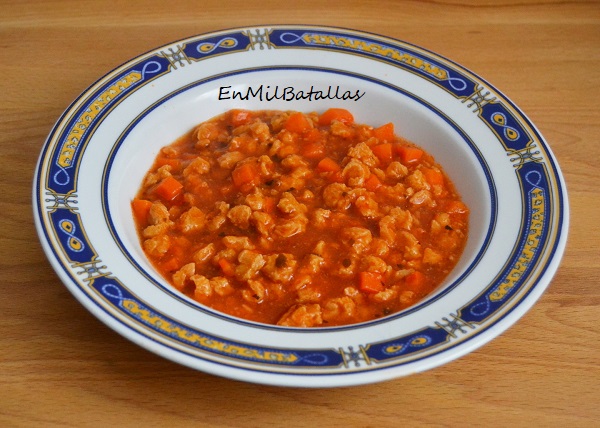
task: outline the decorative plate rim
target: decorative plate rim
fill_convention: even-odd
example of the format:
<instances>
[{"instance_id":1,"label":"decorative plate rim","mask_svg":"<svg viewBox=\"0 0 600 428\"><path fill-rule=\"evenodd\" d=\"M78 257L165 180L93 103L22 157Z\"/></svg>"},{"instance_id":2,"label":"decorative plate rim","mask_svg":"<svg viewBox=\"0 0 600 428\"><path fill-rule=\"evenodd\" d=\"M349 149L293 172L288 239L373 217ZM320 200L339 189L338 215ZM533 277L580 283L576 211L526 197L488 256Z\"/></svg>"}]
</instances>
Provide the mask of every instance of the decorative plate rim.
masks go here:
<instances>
[{"instance_id":1,"label":"decorative plate rim","mask_svg":"<svg viewBox=\"0 0 600 428\"><path fill-rule=\"evenodd\" d=\"M88 310L113 329L135 343L166 358L190 367L229 378L273 385L318 387L355 385L385 380L433 368L470 352L505 331L527 311L543 293L559 265L565 247L569 224L568 201L564 179L552 152L535 126L514 103L488 83L464 67L430 51L402 41L370 33L336 27L300 25L275 25L269 26L236 28L207 33L172 42L127 61L90 85L63 113L52 129L43 147L36 167L32 193L35 224L46 255L63 283ZM94 248L106 245L89 239L90 214L77 205L84 199L77 188L94 187L81 166L87 151L99 146L94 136L114 111L123 110L127 100L147 86L167 82L173 71L214 59L230 65L234 56L265 58L266 51L271 51L274 68L301 67L277 63L276 55L292 51L301 58L316 52L326 57L342 55L350 61L374 62L383 68L409 74L435 89L449 94L479 118L503 147L516 176L524 213L518 235L504 267L484 290L461 307L450 310L431 325L382 339L359 343L348 341L349 333L369 329L374 330L388 324L387 320L355 326L318 330L261 327L205 312L203 320L208 317L226 331L216 334L217 327L200 328L155 307L109 270ZM250 338L242 340L231 325L247 333L257 329L268 331L285 339L312 334L335 338L334 345L268 345ZM123 244L112 222L108 192L111 166L114 160L111 153L101 179L101 203L104 219L115 243L123 252ZM219 79L228 74L245 72L243 67L226 70L216 67L220 73L205 77ZM123 131L109 151L117 153L128 132ZM326 69L308 63L319 73ZM250 73L259 66L249 66ZM491 189L493 206L495 189Z\"/></svg>"}]
</instances>

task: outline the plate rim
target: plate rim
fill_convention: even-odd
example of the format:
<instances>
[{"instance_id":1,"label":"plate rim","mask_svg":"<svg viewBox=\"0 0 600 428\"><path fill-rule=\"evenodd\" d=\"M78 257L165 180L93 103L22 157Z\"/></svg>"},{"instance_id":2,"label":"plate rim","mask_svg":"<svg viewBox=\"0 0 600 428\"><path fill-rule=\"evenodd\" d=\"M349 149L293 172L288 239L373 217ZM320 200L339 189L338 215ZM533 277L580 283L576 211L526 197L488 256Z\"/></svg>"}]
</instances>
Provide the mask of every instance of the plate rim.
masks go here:
<instances>
[{"instance_id":1,"label":"plate rim","mask_svg":"<svg viewBox=\"0 0 600 428\"><path fill-rule=\"evenodd\" d=\"M454 356L446 355L448 360L459 358L493 339L512 325L533 306L549 285L563 255L568 233L569 219L568 196L564 179L557 161L545 139L529 118L508 97L470 70L436 53L404 41L372 33L339 27L307 25L267 25L252 27L240 27L204 33L171 42L137 56L116 67L98 79L77 96L64 111L52 128L42 148L34 174L33 199L34 220L38 234L47 257L63 283L88 310L111 328L135 343L166 358L194 368L188 361L179 361L163 349L148 344L139 331L125 333L116 329L113 324L120 321L110 315L108 319L98 312L101 307L78 293L68 284L67 271L55 249L51 244L49 233L38 216L42 217L44 209L40 203L43 193L39 175L43 168L44 153L50 152L52 138L65 120L70 121L68 114L92 89L123 68L164 48L187 41L202 40L209 36L228 34L233 32L267 28L289 29L290 28L341 32L384 40L413 48L448 62L455 67L468 73L500 95L529 127L542 144L555 176L558 189L553 189L562 203L557 204L560 215L557 237L553 241L553 252L537 276L535 283L530 285L525 296L495 323L471 336L460 343L470 342L470 346L456 346L452 349L460 348L461 352ZM296 373L290 373L278 374L272 379L256 379L256 376L240 376L237 370L248 370L256 375L256 370L235 367L236 373L225 370L216 374L234 379L276 385L303 386L331 386L361 384L384 380L397 376L380 375L369 378L361 375L375 371L380 373L393 371L400 363L395 365L354 372L342 372L341 378L338 374L326 373L321 374L317 377L326 378L330 382L297 382L297 376L315 376ZM502 329L500 333L487 336L483 334L493 328ZM431 367L425 367L421 371L444 364L429 360ZM361 378L349 382L345 379L354 379ZM525 300L530 303L524 305ZM212 371L199 368L204 371Z\"/></svg>"}]
</instances>

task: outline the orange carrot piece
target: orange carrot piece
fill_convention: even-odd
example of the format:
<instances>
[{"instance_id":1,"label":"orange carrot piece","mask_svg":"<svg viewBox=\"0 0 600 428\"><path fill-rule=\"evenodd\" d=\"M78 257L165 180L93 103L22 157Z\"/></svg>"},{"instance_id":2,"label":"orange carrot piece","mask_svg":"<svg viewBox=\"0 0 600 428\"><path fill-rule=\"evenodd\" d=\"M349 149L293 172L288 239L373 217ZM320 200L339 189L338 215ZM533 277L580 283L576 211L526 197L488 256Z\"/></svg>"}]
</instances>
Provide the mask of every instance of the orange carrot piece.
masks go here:
<instances>
[{"instance_id":1,"label":"orange carrot piece","mask_svg":"<svg viewBox=\"0 0 600 428\"><path fill-rule=\"evenodd\" d=\"M257 169L255 164L250 163L246 163L236 167L232 173L232 178L235 185L239 187L243 186L247 184L258 184L259 179L260 177Z\"/></svg>"},{"instance_id":2,"label":"orange carrot piece","mask_svg":"<svg viewBox=\"0 0 600 428\"><path fill-rule=\"evenodd\" d=\"M365 188L370 191L376 191L380 186L381 188L382 184L378 177L374 174L371 174L367 180L365 180Z\"/></svg>"},{"instance_id":3,"label":"orange carrot piece","mask_svg":"<svg viewBox=\"0 0 600 428\"><path fill-rule=\"evenodd\" d=\"M275 210L277 203L276 199L273 197L266 196L264 200L263 211L267 213L272 214Z\"/></svg>"},{"instance_id":4,"label":"orange carrot piece","mask_svg":"<svg viewBox=\"0 0 600 428\"><path fill-rule=\"evenodd\" d=\"M331 108L323 113L319 118L319 125L326 126L324 125L329 125L334 121L339 121L343 123L348 125L354 123L354 118L352 114L348 110L340 108Z\"/></svg>"},{"instance_id":5,"label":"orange carrot piece","mask_svg":"<svg viewBox=\"0 0 600 428\"><path fill-rule=\"evenodd\" d=\"M182 265L180 261L177 257L173 256L171 256L165 261L160 264L160 267L163 272L173 272L179 270Z\"/></svg>"},{"instance_id":6,"label":"orange carrot piece","mask_svg":"<svg viewBox=\"0 0 600 428\"><path fill-rule=\"evenodd\" d=\"M339 164L332 159L328 157L324 157L317 165L317 171L322 172L336 172L340 170L341 168Z\"/></svg>"},{"instance_id":7,"label":"orange carrot piece","mask_svg":"<svg viewBox=\"0 0 600 428\"><path fill-rule=\"evenodd\" d=\"M382 279L381 273L364 271L359 273L359 289L363 292L371 294L374 294L384 290L385 288Z\"/></svg>"},{"instance_id":8,"label":"orange carrot piece","mask_svg":"<svg viewBox=\"0 0 600 428\"><path fill-rule=\"evenodd\" d=\"M302 136L302 145L301 151L302 155L309 158L314 159L322 158L325 153L325 148L323 138L323 136L319 130L315 128L312 128L306 132Z\"/></svg>"},{"instance_id":9,"label":"orange carrot piece","mask_svg":"<svg viewBox=\"0 0 600 428\"><path fill-rule=\"evenodd\" d=\"M394 131L394 126L391 122L376 128L373 131L373 135L381 141L386 141L390 142L393 141L395 136Z\"/></svg>"},{"instance_id":10,"label":"orange carrot piece","mask_svg":"<svg viewBox=\"0 0 600 428\"><path fill-rule=\"evenodd\" d=\"M442 173L438 170L437 170L430 168L423 168L422 171L428 183L433 186L437 185L442 186L444 185L444 177Z\"/></svg>"},{"instance_id":11,"label":"orange carrot piece","mask_svg":"<svg viewBox=\"0 0 600 428\"><path fill-rule=\"evenodd\" d=\"M415 271L406 276L405 281L405 288L410 291L414 292L415 294L419 294L425 291L426 280L425 275L419 271Z\"/></svg>"},{"instance_id":12,"label":"orange carrot piece","mask_svg":"<svg viewBox=\"0 0 600 428\"><path fill-rule=\"evenodd\" d=\"M460 201L454 200L452 201L448 201L448 202L444 204L444 208L447 213L452 214L464 214L468 212L468 209L466 205Z\"/></svg>"},{"instance_id":13,"label":"orange carrot piece","mask_svg":"<svg viewBox=\"0 0 600 428\"><path fill-rule=\"evenodd\" d=\"M229 276L233 276L235 273L235 267L233 263L226 259L222 258L218 260L218 264L221 269L225 275Z\"/></svg>"},{"instance_id":14,"label":"orange carrot piece","mask_svg":"<svg viewBox=\"0 0 600 428\"><path fill-rule=\"evenodd\" d=\"M314 142L310 142L305 144L302 148L301 152L304 157L311 159L315 159L322 158L325 152L325 148L323 144Z\"/></svg>"},{"instance_id":15,"label":"orange carrot piece","mask_svg":"<svg viewBox=\"0 0 600 428\"><path fill-rule=\"evenodd\" d=\"M289 116L284 125L284 128L287 130L301 135L302 134L312 129L312 124L308 118L304 114L300 112L295 112Z\"/></svg>"},{"instance_id":16,"label":"orange carrot piece","mask_svg":"<svg viewBox=\"0 0 600 428\"><path fill-rule=\"evenodd\" d=\"M134 215L137 221L141 225L146 225L148 221L148 217L150 209L152 205L152 202L147 200L141 199L134 199L131 204Z\"/></svg>"},{"instance_id":17,"label":"orange carrot piece","mask_svg":"<svg viewBox=\"0 0 600 428\"><path fill-rule=\"evenodd\" d=\"M171 245L169 250L172 255L177 258L181 260L185 259L192 244L190 240L185 237L181 236L179 237L171 237Z\"/></svg>"},{"instance_id":18,"label":"orange carrot piece","mask_svg":"<svg viewBox=\"0 0 600 428\"><path fill-rule=\"evenodd\" d=\"M165 178L155 187L154 192L165 201L169 201L173 200L182 193L184 186L176 179L172 175Z\"/></svg>"},{"instance_id":19,"label":"orange carrot piece","mask_svg":"<svg viewBox=\"0 0 600 428\"><path fill-rule=\"evenodd\" d=\"M400 157L401 162L404 164L409 164L414 163L420 160L423 155L423 150L412 146L396 145L396 151Z\"/></svg>"},{"instance_id":20,"label":"orange carrot piece","mask_svg":"<svg viewBox=\"0 0 600 428\"><path fill-rule=\"evenodd\" d=\"M251 118L251 112L246 110L236 109L235 109L230 112L230 123L234 126L239 126L245 124L249 122Z\"/></svg>"},{"instance_id":21,"label":"orange carrot piece","mask_svg":"<svg viewBox=\"0 0 600 428\"><path fill-rule=\"evenodd\" d=\"M303 136L303 141L306 143L317 143L322 142L323 137L321 133L318 129L314 128L312 128L306 132Z\"/></svg>"},{"instance_id":22,"label":"orange carrot piece","mask_svg":"<svg viewBox=\"0 0 600 428\"><path fill-rule=\"evenodd\" d=\"M393 147L391 143L385 143L379 144L371 147L372 151L383 164L387 164L391 162L393 158Z\"/></svg>"},{"instance_id":23,"label":"orange carrot piece","mask_svg":"<svg viewBox=\"0 0 600 428\"><path fill-rule=\"evenodd\" d=\"M328 179L333 182L340 183L344 183L345 181L345 179L343 175L341 170L339 170L332 173L328 176Z\"/></svg>"},{"instance_id":24,"label":"orange carrot piece","mask_svg":"<svg viewBox=\"0 0 600 428\"><path fill-rule=\"evenodd\" d=\"M181 165L181 161L179 159L175 159L169 158L165 156L161 156L157 158L156 163L156 167L160 167L166 165L168 165L172 167L171 171L180 169Z\"/></svg>"}]
</instances>

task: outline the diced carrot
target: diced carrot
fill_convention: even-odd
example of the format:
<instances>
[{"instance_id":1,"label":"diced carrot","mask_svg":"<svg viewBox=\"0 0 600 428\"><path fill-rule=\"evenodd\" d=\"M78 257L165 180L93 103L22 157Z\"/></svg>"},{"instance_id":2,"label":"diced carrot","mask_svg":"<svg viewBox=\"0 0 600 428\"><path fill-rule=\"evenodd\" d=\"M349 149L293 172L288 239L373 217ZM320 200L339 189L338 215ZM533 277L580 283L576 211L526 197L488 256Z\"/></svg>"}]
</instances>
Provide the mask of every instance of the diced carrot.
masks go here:
<instances>
[{"instance_id":1,"label":"diced carrot","mask_svg":"<svg viewBox=\"0 0 600 428\"><path fill-rule=\"evenodd\" d=\"M394 140L394 126L391 122L374 129L373 131L373 135L381 141L386 141L390 142Z\"/></svg>"},{"instance_id":2,"label":"diced carrot","mask_svg":"<svg viewBox=\"0 0 600 428\"><path fill-rule=\"evenodd\" d=\"M444 209L447 213L452 214L464 214L468 212L468 209L466 205L460 201L454 200L450 201L449 201L444 204Z\"/></svg>"},{"instance_id":3,"label":"diced carrot","mask_svg":"<svg viewBox=\"0 0 600 428\"><path fill-rule=\"evenodd\" d=\"M230 112L230 123L234 126L239 126L245 124L250 121L251 117L251 112L246 110L236 109L235 109Z\"/></svg>"},{"instance_id":4,"label":"diced carrot","mask_svg":"<svg viewBox=\"0 0 600 428\"><path fill-rule=\"evenodd\" d=\"M345 181L345 179L343 175L341 170L337 170L339 171L332 172L328 177L329 180L333 182L340 183L344 183Z\"/></svg>"},{"instance_id":5,"label":"diced carrot","mask_svg":"<svg viewBox=\"0 0 600 428\"><path fill-rule=\"evenodd\" d=\"M154 192L165 201L169 201L173 200L182 193L184 186L176 179L172 176L168 176L161 181L154 189Z\"/></svg>"},{"instance_id":6,"label":"diced carrot","mask_svg":"<svg viewBox=\"0 0 600 428\"><path fill-rule=\"evenodd\" d=\"M419 294L425 291L426 280L425 275L419 271L415 271L406 276L405 281L405 288L410 291L414 292L415 294Z\"/></svg>"},{"instance_id":7,"label":"diced carrot","mask_svg":"<svg viewBox=\"0 0 600 428\"><path fill-rule=\"evenodd\" d=\"M284 125L284 128L287 130L301 135L306 132L312 129L312 124L308 118L304 114L300 112L295 112L289 116Z\"/></svg>"},{"instance_id":8,"label":"diced carrot","mask_svg":"<svg viewBox=\"0 0 600 428\"><path fill-rule=\"evenodd\" d=\"M383 164L387 164L391 162L393 158L393 147L391 143L385 143L379 144L371 147L372 151Z\"/></svg>"},{"instance_id":9,"label":"diced carrot","mask_svg":"<svg viewBox=\"0 0 600 428\"><path fill-rule=\"evenodd\" d=\"M236 186L241 187L247 184L258 184L260 176L257 168L255 164L251 163L245 163L238 166L234 169L232 173L232 177L233 181Z\"/></svg>"},{"instance_id":10,"label":"diced carrot","mask_svg":"<svg viewBox=\"0 0 600 428\"><path fill-rule=\"evenodd\" d=\"M277 202L275 198L273 197L265 197L264 201L263 210L267 213L272 214L275 210Z\"/></svg>"},{"instance_id":11,"label":"diced carrot","mask_svg":"<svg viewBox=\"0 0 600 428\"><path fill-rule=\"evenodd\" d=\"M187 191L191 193L200 194L206 193L208 192L212 192L211 188L207 188L207 184L204 178L198 174L190 174L185 177L185 186Z\"/></svg>"},{"instance_id":12,"label":"diced carrot","mask_svg":"<svg viewBox=\"0 0 600 428\"><path fill-rule=\"evenodd\" d=\"M315 143L322 142L323 136L319 130L320 129L312 128L306 132L303 136L302 138L305 143Z\"/></svg>"},{"instance_id":13,"label":"diced carrot","mask_svg":"<svg viewBox=\"0 0 600 428\"><path fill-rule=\"evenodd\" d=\"M152 205L152 202L147 200L141 199L134 199L131 204L134 215L137 221L141 225L146 225L148 221L148 216L150 209Z\"/></svg>"},{"instance_id":14,"label":"diced carrot","mask_svg":"<svg viewBox=\"0 0 600 428\"><path fill-rule=\"evenodd\" d=\"M165 262L160 263L160 267L163 272L173 272L179 270L182 265L180 261L177 257L173 256L168 257Z\"/></svg>"},{"instance_id":15,"label":"diced carrot","mask_svg":"<svg viewBox=\"0 0 600 428\"><path fill-rule=\"evenodd\" d=\"M428 183L433 186L437 185L442 186L444 185L444 177L441 171L435 169L429 168L422 168L422 171Z\"/></svg>"},{"instance_id":16,"label":"diced carrot","mask_svg":"<svg viewBox=\"0 0 600 428\"><path fill-rule=\"evenodd\" d=\"M318 172L336 172L340 170L341 168L339 164L332 159L328 157L325 157L318 163L316 168Z\"/></svg>"},{"instance_id":17,"label":"diced carrot","mask_svg":"<svg viewBox=\"0 0 600 428\"><path fill-rule=\"evenodd\" d=\"M365 180L365 188L370 191L376 191L382 184L378 177L374 174L371 174L367 180Z\"/></svg>"},{"instance_id":18,"label":"diced carrot","mask_svg":"<svg viewBox=\"0 0 600 428\"><path fill-rule=\"evenodd\" d=\"M415 147L398 144L395 146L396 152L399 156L402 163L405 164L409 164L414 163L420 160L423 155L423 150Z\"/></svg>"},{"instance_id":19,"label":"diced carrot","mask_svg":"<svg viewBox=\"0 0 600 428\"><path fill-rule=\"evenodd\" d=\"M323 144L314 142L310 142L303 145L301 152L304 157L311 159L315 159L322 158L325 152L325 148Z\"/></svg>"},{"instance_id":20,"label":"diced carrot","mask_svg":"<svg viewBox=\"0 0 600 428\"><path fill-rule=\"evenodd\" d=\"M312 128L306 132L302 136L302 142L303 144L301 150L302 155L306 157L311 159L315 159L322 158L325 153L325 147L323 143L323 136L319 130L315 128Z\"/></svg>"},{"instance_id":21,"label":"diced carrot","mask_svg":"<svg viewBox=\"0 0 600 428\"><path fill-rule=\"evenodd\" d=\"M179 237L171 237L171 245L169 250L172 255L180 260L184 260L188 251L192 244L190 240L185 237L181 236Z\"/></svg>"},{"instance_id":22,"label":"diced carrot","mask_svg":"<svg viewBox=\"0 0 600 428\"><path fill-rule=\"evenodd\" d=\"M319 125L326 126L324 125L329 125L334 121L339 121L345 124L351 124L354 122L354 118L352 114L348 110L340 108L331 108L324 112L319 118Z\"/></svg>"},{"instance_id":23,"label":"diced carrot","mask_svg":"<svg viewBox=\"0 0 600 428\"><path fill-rule=\"evenodd\" d=\"M383 291L385 287L382 280L382 276L381 273L364 271L359 273L359 290L366 293L373 294Z\"/></svg>"},{"instance_id":24,"label":"diced carrot","mask_svg":"<svg viewBox=\"0 0 600 428\"><path fill-rule=\"evenodd\" d=\"M225 275L229 276L233 276L235 273L235 267L233 263L225 258L222 258L218 260L218 264L221 269Z\"/></svg>"},{"instance_id":25,"label":"diced carrot","mask_svg":"<svg viewBox=\"0 0 600 428\"><path fill-rule=\"evenodd\" d=\"M180 169L181 165L181 161L179 159L175 159L164 156L159 156L156 161L156 167L160 167L166 165L168 165L172 167L171 171Z\"/></svg>"}]
</instances>

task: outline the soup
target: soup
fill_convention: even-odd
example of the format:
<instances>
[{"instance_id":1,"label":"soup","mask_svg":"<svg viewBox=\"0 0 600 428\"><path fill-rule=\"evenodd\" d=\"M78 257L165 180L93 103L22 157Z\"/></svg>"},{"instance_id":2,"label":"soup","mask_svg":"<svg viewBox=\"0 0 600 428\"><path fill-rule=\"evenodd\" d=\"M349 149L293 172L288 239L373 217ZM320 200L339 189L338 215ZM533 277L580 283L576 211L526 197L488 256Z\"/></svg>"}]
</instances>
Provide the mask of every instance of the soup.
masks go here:
<instances>
[{"instance_id":1,"label":"soup","mask_svg":"<svg viewBox=\"0 0 600 428\"><path fill-rule=\"evenodd\" d=\"M356 123L350 111L336 108L321 112L232 110L198 125L194 130L161 150L131 205L143 249L154 266L175 288L198 302L223 313L253 321L291 327L316 327L346 325L373 320L409 308L437 288L459 260L467 239L469 212L447 175L427 152L396 134L392 122L377 127Z\"/></svg>"}]
</instances>

